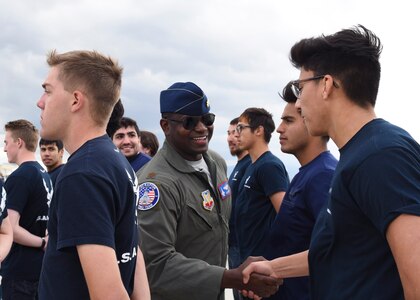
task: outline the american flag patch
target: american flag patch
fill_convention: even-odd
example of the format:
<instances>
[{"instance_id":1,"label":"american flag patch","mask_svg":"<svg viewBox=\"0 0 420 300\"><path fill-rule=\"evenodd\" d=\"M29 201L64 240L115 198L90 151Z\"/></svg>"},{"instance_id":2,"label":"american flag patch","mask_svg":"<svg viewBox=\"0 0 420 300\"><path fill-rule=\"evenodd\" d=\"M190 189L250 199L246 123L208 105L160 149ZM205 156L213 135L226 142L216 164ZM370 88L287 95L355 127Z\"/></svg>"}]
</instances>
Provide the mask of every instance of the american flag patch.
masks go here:
<instances>
[{"instance_id":1,"label":"american flag patch","mask_svg":"<svg viewBox=\"0 0 420 300\"><path fill-rule=\"evenodd\" d=\"M140 185L139 190L139 198L137 208L140 210L148 210L152 208L158 203L160 194L159 191L158 187L153 183L149 182L145 182Z\"/></svg>"}]
</instances>

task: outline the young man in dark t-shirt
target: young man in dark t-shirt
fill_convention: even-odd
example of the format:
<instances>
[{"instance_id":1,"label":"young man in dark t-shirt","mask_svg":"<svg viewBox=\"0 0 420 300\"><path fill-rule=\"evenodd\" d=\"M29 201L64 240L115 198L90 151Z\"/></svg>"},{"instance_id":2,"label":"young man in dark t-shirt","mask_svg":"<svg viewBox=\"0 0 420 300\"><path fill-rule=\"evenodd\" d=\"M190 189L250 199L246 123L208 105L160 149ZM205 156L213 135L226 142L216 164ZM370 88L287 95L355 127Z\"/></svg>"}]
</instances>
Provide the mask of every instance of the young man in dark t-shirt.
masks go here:
<instances>
[{"instance_id":1,"label":"young man in dark t-shirt","mask_svg":"<svg viewBox=\"0 0 420 300\"><path fill-rule=\"evenodd\" d=\"M64 166L63 161L64 150L62 141L58 140L51 141L47 140L41 138L39 143L41 159L46 168L54 186L57 178L61 170Z\"/></svg>"},{"instance_id":2,"label":"young man in dark t-shirt","mask_svg":"<svg viewBox=\"0 0 420 300\"><path fill-rule=\"evenodd\" d=\"M110 135L114 144L121 152L127 159L135 172L139 171L143 166L151 160L150 156L141 152L140 151L140 131L136 121L130 118L126 117L122 117L119 121L117 126L110 132Z\"/></svg>"},{"instance_id":3,"label":"young man in dark t-shirt","mask_svg":"<svg viewBox=\"0 0 420 300\"><path fill-rule=\"evenodd\" d=\"M260 108L248 108L241 114L236 128L239 148L248 151L251 158L251 163L247 168L239 184L234 214L236 235L239 249L241 262L245 261L250 256L263 256L266 246L268 234L289 184L289 177L282 161L270 152L268 145L275 127L271 114L264 109Z\"/></svg>"},{"instance_id":4,"label":"young man in dark t-shirt","mask_svg":"<svg viewBox=\"0 0 420 300\"><path fill-rule=\"evenodd\" d=\"M51 140L62 140L70 156L57 179L54 196L50 210L50 220L48 227L50 238L41 273L39 292L40 299L150 299L150 295L142 253L139 249L136 222L137 180L134 171L106 134L106 127L113 108L119 98L121 83L122 68L111 58L94 51L75 51L59 54L54 51L49 54L47 61L51 69L43 85L45 92L37 103L41 111L41 137Z\"/></svg>"},{"instance_id":5,"label":"young man in dark t-shirt","mask_svg":"<svg viewBox=\"0 0 420 300\"><path fill-rule=\"evenodd\" d=\"M374 109L378 92L381 70L379 59L382 49L380 39L364 26L360 25L353 28L345 29L333 34L301 40L292 47L290 56L292 64L301 70L299 79L292 82L293 91L297 98L296 107L300 110L310 134L318 136L329 135L340 150L340 159L334 174L328 203L321 211L313 231L309 251L309 268L312 299L420 299L420 230L420 146L406 131L377 117ZM264 264L264 273L275 275L279 272L275 264Z\"/></svg>"},{"instance_id":6,"label":"young man in dark t-shirt","mask_svg":"<svg viewBox=\"0 0 420 300\"><path fill-rule=\"evenodd\" d=\"M229 222L229 237L228 264L230 269L237 268L241 263L240 254L236 235L235 224L235 216L234 214L236 203L239 185L244 174L251 161L250 155L247 150L242 150L239 148L238 141L236 134L236 127L239 121L238 117L231 120L227 132L227 141L231 155L236 156L238 160L228 179L230 190L231 188L232 207ZM241 299L238 289L233 289L233 295L235 300Z\"/></svg>"},{"instance_id":7,"label":"young man in dark t-shirt","mask_svg":"<svg viewBox=\"0 0 420 300\"><path fill-rule=\"evenodd\" d=\"M2 264L2 283L3 299L36 299L40 272L45 248L48 238L46 231L48 216L48 209L53 193L52 183L48 174L36 160L35 155L38 139L38 131L29 121L23 120L9 121L5 126L5 148L9 163L15 163L20 166L6 179L5 188L7 195L7 201L6 205L13 230L13 245L9 254Z\"/></svg>"},{"instance_id":8,"label":"young man in dark t-shirt","mask_svg":"<svg viewBox=\"0 0 420 300\"><path fill-rule=\"evenodd\" d=\"M296 98L291 89L290 82L283 90L282 98L287 102L281 117L281 122L277 129L280 136L281 152L292 154L297 158L301 166L298 173L294 176L282 202L280 209L269 232L268 242L264 256L267 260L283 256L283 262L290 255L301 255L302 264L305 268L304 274L297 268L288 268L287 273L283 272L280 277L285 278L282 286L277 293L267 299L274 300L310 300L309 277L302 275L307 275L308 269L307 256L313 228L320 212L328 201L332 178L338 161L327 149L328 136L311 136L299 111L295 106Z\"/></svg>"}]
</instances>

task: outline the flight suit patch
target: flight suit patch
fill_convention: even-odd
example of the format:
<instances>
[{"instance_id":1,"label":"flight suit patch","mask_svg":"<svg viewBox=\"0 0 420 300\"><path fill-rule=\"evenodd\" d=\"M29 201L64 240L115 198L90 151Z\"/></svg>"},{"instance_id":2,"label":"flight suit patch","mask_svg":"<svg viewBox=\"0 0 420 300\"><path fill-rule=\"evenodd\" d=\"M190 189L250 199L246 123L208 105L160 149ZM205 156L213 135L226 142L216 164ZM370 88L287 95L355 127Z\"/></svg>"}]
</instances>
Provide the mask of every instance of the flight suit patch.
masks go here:
<instances>
[{"instance_id":1,"label":"flight suit patch","mask_svg":"<svg viewBox=\"0 0 420 300\"><path fill-rule=\"evenodd\" d=\"M214 201L209 190L208 190L201 192L201 195L203 199L203 206L205 210L211 211L213 209L214 205Z\"/></svg>"},{"instance_id":2,"label":"flight suit patch","mask_svg":"<svg viewBox=\"0 0 420 300\"><path fill-rule=\"evenodd\" d=\"M154 172L152 172L147 175L147 179L154 179L156 177L156 173Z\"/></svg>"},{"instance_id":3,"label":"flight suit patch","mask_svg":"<svg viewBox=\"0 0 420 300\"><path fill-rule=\"evenodd\" d=\"M225 181L218 185L218 188L221 198L224 200L230 196L231 195L231 191L229 186L228 181Z\"/></svg>"},{"instance_id":4,"label":"flight suit patch","mask_svg":"<svg viewBox=\"0 0 420 300\"><path fill-rule=\"evenodd\" d=\"M153 183L149 182L145 182L140 185L139 190L139 197L138 204L137 208L143 211L148 210L154 207L159 202L160 194L158 187Z\"/></svg>"}]
</instances>

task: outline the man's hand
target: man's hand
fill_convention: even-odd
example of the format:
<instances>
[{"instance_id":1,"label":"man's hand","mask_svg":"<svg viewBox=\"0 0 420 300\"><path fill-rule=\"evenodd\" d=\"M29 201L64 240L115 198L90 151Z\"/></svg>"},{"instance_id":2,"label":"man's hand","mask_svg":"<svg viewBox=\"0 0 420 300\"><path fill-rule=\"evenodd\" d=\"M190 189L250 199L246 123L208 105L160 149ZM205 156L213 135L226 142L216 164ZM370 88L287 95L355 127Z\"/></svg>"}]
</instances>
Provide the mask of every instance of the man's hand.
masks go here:
<instances>
[{"instance_id":1,"label":"man's hand","mask_svg":"<svg viewBox=\"0 0 420 300\"><path fill-rule=\"evenodd\" d=\"M254 261L244 268L242 272L244 285L250 282L257 276L265 275L270 276L274 278L277 276L271 266L269 261L263 260L265 261ZM241 292L244 297L247 297L256 300L262 299L260 298L258 293L251 289L252 290L242 290ZM279 284L283 284L283 280L279 280Z\"/></svg>"},{"instance_id":2,"label":"man's hand","mask_svg":"<svg viewBox=\"0 0 420 300\"><path fill-rule=\"evenodd\" d=\"M222 280L221 288L232 288L237 289L241 291L244 290L249 291L250 295L254 296L255 295L262 297L268 297L272 295L277 291L279 286L282 282L282 280L262 274L253 273L249 278L246 285L243 280L242 271L251 263L257 261L266 260L262 257L248 257L246 261L237 268L229 270L225 270Z\"/></svg>"},{"instance_id":3,"label":"man's hand","mask_svg":"<svg viewBox=\"0 0 420 300\"><path fill-rule=\"evenodd\" d=\"M253 274L250 272L246 279L243 280L244 286L242 289L245 296L256 299L260 297L268 297L272 295L277 292L279 285L282 284L282 280L269 275L275 275L274 272L271 274L263 273L259 274L258 270L256 274L255 270ZM245 269L248 269L250 265L256 264L258 262L268 262L262 257L248 257L246 261L241 265L238 268L242 275L243 276Z\"/></svg>"},{"instance_id":4,"label":"man's hand","mask_svg":"<svg viewBox=\"0 0 420 300\"><path fill-rule=\"evenodd\" d=\"M244 284L247 284L249 280L252 273L257 273L267 275L273 277L277 277L271 265L270 261L256 261L251 263L243 269L242 273L243 277Z\"/></svg>"}]
</instances>

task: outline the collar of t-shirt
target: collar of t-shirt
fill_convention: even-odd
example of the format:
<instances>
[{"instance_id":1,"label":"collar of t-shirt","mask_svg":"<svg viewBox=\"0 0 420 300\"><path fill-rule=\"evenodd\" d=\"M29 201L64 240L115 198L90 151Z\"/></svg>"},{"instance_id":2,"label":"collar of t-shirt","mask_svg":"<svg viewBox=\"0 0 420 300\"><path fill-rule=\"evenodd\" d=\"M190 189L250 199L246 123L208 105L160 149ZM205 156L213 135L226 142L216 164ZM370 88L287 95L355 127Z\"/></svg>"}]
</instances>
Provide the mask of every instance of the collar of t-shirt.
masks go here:
<instances>
[{"instance_id":1,"label":"collar of t-shirt","mask_svg":"<svg viewBox=\"0 0 420 300\"><path fill-rule=\"evenodd\" d=\"M192 161L186 160L187 164L189 165L195 170L199 172L204 172L207 176L209 184L214 188L212 184L212 183L209 170L207 165L203 157L200 160L196 161Z\"/></svg>"}]
</instances>

